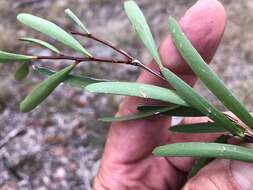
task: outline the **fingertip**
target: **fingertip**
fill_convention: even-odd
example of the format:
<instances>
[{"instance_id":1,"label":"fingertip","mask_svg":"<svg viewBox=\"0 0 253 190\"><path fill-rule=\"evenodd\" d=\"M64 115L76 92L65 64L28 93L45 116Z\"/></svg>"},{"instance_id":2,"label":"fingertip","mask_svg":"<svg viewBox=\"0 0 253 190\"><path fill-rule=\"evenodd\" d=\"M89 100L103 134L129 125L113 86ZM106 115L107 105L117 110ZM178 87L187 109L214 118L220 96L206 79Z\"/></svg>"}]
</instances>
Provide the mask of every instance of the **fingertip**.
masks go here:
<instances>
[{"instance_id":1,"label":"fingertip","mask_svg":"<svg viewBox=\"0 0 253 190\"><path fill-rule=\"evenodd\" d=\"M184 190L188 190L192 189L199 190L203 189L208 190L231 189L251 190L253 185L252 178L253 170L253 164L239 161L231 160L219 159L212 162L200 170L198 174L189 180L185 185L183 189Z\"/></svg>"},{"instance_id":2,"label":"fingertip","mask_svg":"<svg viewBox=\"0 0 253 190\"><path fill-rule=\"evenodd\" d=\"M220 159L212 162L200 170L198 174L189 180L185 185L183 189L184 190L192 190L190 189L199 190L203 190L201 189L209 190L230 189L230 190L235 189L237 189L236 185L232 176L231 177L230 165L231 161L229 160Z\"/></svg>"},{"instance_id":3,"label":"fingertip","mask_svg":"<svg viewBox=\"0 0 253 190\"><path fill-rule=\"evenodd\" d=\"M219 44L224 32L227 18L225 10L223 6L219 1L215 0L199 0L196 4L191 7L182 18L180 21L180 24L183 30L194 46L199 52L206 61L210 62ZM160 46L160 52L163 63L168 67L176 72L179 70L182 74L185 70L189 71L189 67L185 64L175 47L169 35Z\"/></svg>"},{"instance_id":4,"label":"fingertip","mask_svg":"<svg viewBox=\"0 0 253 190\"><path fill-rule=\"evenodd\" d=\"M252 189L253 185L252 177L253 173L253 165L252 163L248 163L239 161L231 161L231 174L233 178L236 185L237 185L238 189L247 190L248 190ZM252 144L249 146L252 147Z\"/></svg>"}]
</instances>

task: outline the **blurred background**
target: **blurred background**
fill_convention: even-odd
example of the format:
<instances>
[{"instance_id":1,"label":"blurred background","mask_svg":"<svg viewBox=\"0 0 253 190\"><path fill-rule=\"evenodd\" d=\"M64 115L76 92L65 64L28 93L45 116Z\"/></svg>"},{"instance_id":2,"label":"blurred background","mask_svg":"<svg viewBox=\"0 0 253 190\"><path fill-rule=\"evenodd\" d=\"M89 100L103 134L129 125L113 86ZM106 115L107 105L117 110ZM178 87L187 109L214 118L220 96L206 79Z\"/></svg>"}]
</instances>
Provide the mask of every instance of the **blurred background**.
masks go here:
<instances>
[{"instance_id":1,"label":"blurred background","mask_svg":"<svg viewBox=\"0 0 253 190\"><path fill-rule=\"evenodd\" d=\"M91 190L92 179L96 172L98 167L106 136L108 125L97 121L99 117L113 115L122 97L92 94L80 89L62 85L37 109L28 114L20 113L18 109L19 103L30 91L32 86L44 78L35 72L30 73L29 77L22 83L15 81L12 74L19 64L14 66L0 65L0 183L0 189L9 190L17 189L24 190L36 189L41 190L68 190ZM19 42L18 38L22 36L29 36L40 38L50 42L55 42L19 24L16 20L17 13L26 12L40 16L55 22L64 28L70 30L77 30L64 14L64 8L71 8L84 21L91 32L116 44L144 62L149 62L150 58L133 31L122 9L122 0L0 0L0 50L39 55L52 55L49 51L34 45ZM253 28L253 1L237 0L221 0L228 13L228 25L222 42L213 61L212 67L240 99L252 110L253 106ZM137 0L148 20L156 37L157 42L161 42L168 32L167 27L167 19L169 15L179 18L187 8L193 4L196 0ZM125 81L134 81L140 73L140 69L130 66L106 64L102 63L83 63L76 69L75 73L102 78ZM113 51L88 40L80 39L93 54L104 57L113 57L117 56ZM216 106L223 110L223 108L214 97L209 94L207 90L198 83L196 89L214 102ZM47 62L37 62L55 69L65 66L69 62L59 61ZM73 53L60 44L55 43L57 47L67 52Z\"/></svg>"}]
</instances>

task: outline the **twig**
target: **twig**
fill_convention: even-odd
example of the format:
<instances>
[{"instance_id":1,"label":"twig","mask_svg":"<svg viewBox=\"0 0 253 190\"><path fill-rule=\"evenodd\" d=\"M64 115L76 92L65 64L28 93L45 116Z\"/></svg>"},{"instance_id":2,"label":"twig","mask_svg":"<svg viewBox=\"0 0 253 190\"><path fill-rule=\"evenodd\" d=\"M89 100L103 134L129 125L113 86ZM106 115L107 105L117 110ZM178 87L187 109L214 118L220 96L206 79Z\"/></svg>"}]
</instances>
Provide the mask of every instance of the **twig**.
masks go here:
<instances>
[{"instance_id":1,"label":"twig","mask_svg":"<svg viewBox=\"0 0 253 190\"><path fill-rule=\"evenodd\" d=\"M37 60L73 60L79 63L82 62L88 62L86 61L95 62L104 62L111 63L122 64L126 64L140 67L145 70L158 77L162 79L162 80L166 80L165 79L163 76L146 66L138 60L134 59L135 60L117 60L104 58L86 57L75 57L63 55L59 55L61 56L37 56Z\"/></svg>"},{"instance_id":2,"label":"twig","mask_svg":"<svg viewBox=\"0 0 253 190\"><path fill-rule=\"evenodd\" d=\"M73 60L79 62L84 62L88 61L93 62L105 62L112 63L127 64L131 64L131 62L130 61L122 60L118 60L103 58L87 57L77 57L62 55L58 56L37 56L36 59L39 60L43 60L41 59L46 60Z\"/></svg>"},{"instance_id":3,"label":"twig","mask_svg":"<svg viewBox=\"0 0 253 190\"><path fill-rule=\"evenodd\" d=\"M3 147L9 142L13 139L20 135L24 134L26 132L26 128L22 127L22 128L13 129L10 133L5 136L0 142L0 149Z\"/></svg>"},{"instance_id":4,"label":"twig","mask_svg":"<svg viewBox=\"0 0 253 190\"><path fill-rule=\"evenodd\" d=\"M133 60L133 57L129 54L123 50L117 47L110 42L103 40L91 34L87 34L73 31L71 31L71 34L85 37L92 39L111 48L112 49L123 55L129 60Z\"/></svg>"},{"instance_id":5,"label":"twig","mask_svg":"<svg viewBox=\"0 0 253 190\"><path fill-rule=\"evenodd\" d=\"M23 178L17 170L17 169L10 165L9 161L8 160L4 155L2 159L3 159L3 164L4 166L10 174L14 176L18 181L19 179L19 181L23 179Z\"/></svg>"},{"instance_id":6,"label":"twig","mask_svg":"<svg viewBox=\"0 0 253 190\"><path fill-rule=\"evenodd\" d=\"M225 113L224 114L225 116L235 124L244 130L245 138L247 140L250 142L253 142L253 133L252 129L245 124L239 120Z\"/></svg>"},{"instance_id":7,"label":"twig","mask_svg":"<svg viewBox=\"0 0 253 190\"><path fill-rule=\"evenodd\" d=\"M130 54L123 50L117 47L110 42L103 40L91 34L87 34L74 31L71 31L71 34L76 35L82 36L85 37L92 39L109 47L123 55L127 58L132 65L135 65L140 67L149 72L162 79L166 81L166 80L161 74L154 71L148 67L143 64L143 63L138 60L133 58Z\"/></svg>"},{"instance_id":8,"label":"twig","mask_svg":"<svg viewBox=\"0 0 253 190\"><path fill-rule=\"evenodd\" d=\"M131 62L137 65L135 66L138 66L149 72L154 75L165 81L167 80L159 73L158 73L146 66L138 60L134 60Z\"/></svg>"},{"instance_id":9,"label":"twig","mask_svg":"<svg viewBox=\"0 0 253 190\"><path fill-rule=\"evenodd\" d=\"M121 64L125 64L137 66L147 71L163 80L165 80L165 79L161 74L156 72L148 67L138 60L133 58L130 54L123 50L117 47L110 42L103 40L91 34L87 34L73 31L72 30L71 34L86 37L90 39L94 40L107 46L119 53L127 58L127 60L118 60L105 58L87 57L76 57L64 55L52 56L37 56L36 60L37 58L38 60L45 59L56 59L73 60L77 62L77 63L89 61L113 63Z\"/></svg>"}]
</instances>

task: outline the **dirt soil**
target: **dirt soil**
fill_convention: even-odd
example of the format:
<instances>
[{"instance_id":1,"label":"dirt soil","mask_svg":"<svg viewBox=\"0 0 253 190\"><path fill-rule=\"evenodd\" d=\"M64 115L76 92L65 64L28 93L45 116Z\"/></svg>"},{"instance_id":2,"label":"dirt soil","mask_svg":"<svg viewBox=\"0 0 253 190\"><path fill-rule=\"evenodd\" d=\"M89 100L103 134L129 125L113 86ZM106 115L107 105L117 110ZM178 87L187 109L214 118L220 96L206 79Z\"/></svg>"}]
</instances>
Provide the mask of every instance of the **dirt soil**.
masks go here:
<instances>
[{"instance_id":1,"label":"dirt soil","mask_svg":"<svg viewBox=\"0 0 253 190\"><path fill-rule=\"evenodd\" d=\"M14 66L0 65L0 128L0 189L11 190L17 189L22 190L90 190L93 177L97 170L107 131L109 126L96 120L100 117L114 114L122 97L92 94L80 89L62 85L40 106L31 113L20 113L18 109L19 103L30 91L33 86L44 78L33 71L25 81L21 83L14 80L13 75L19 63ZM29 44L18 42L18 38L22 36L33 36L52 42L52 40L23 26L16 21L16 14L22 12L28 12L52 20L66 29L71 30L77 29L64 15L64 9L69 7L74 10L85 22L90 31L103 38L113 42L144 62L150 61L150 57L134 33L122 9L122 0L7 0L0 0L0 50L24 53L30 53L38 55L51 55L50 51ZM253 1L237 0L221 0L228 12L228 25L221 45L213 61L212 67L240 99L246 104L249 109L253 110L253 90L252 86L253 80ZM167 35L167 17L171 15L179 18L187 8L196 1L190 0L137 0L143 10L159 43ZM125 81L134 81L140 72L136 67L128 66L94 63L87 63L79 66L76 73L102 78ZM90 41L82 40L86 47L94 54L104 57L114 57L117 55L113 51ZM219 108L224 109L219 103L199 82L196 87L202 94L214 102ZM36 62L52 68L58 69L69 63L62 61L47 62ZM73 53L61 44L56 43L57 47L66 52Z\"/></svg>"}]
</instances>

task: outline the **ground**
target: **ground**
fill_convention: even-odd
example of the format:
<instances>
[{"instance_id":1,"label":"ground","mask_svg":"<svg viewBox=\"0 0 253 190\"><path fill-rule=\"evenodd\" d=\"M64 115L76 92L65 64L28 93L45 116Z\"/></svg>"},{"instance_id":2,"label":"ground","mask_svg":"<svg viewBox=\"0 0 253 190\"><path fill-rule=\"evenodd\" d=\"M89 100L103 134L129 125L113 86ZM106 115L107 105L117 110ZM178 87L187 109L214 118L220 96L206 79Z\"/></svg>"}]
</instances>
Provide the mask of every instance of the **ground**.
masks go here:
<instances>
[{"instance_id":1,"label":"ground","mask_svg":"<svg viewBox=\"0 0 253 190\"><path fill-rule=\"evenodd\" d=\"M19 65L18 63L14 66L0 65L0 116L0 189L17 189L24 190L28 189L51 190L69 189L76 190L91 189L92 178L95 174L99 164L108 125L97 121L99 117L106 115L113 115L122 97L92 94L80 89L62 85L37 109L28 114L20 113L18 109L19 103L31 89L32 86L44 78L34 71L23 83L15 81L12 74ZM144 62L150 61L150 57L134 33L122 9L122 1L110 0L57 0L53 1L47 0L0 0L0 49L8 51L46 55L50 55L51 53L38 47L18 42L18 38L22 36L34 36L52 42L53 41L23 26L16 21L16 14L22 12L28 12L49 19L70 30L76 29L64 15L64 8L72 8L85 22L90 31L103 38L113 42ZM241 0L222 0L228 12L228 24L223 41L213 61L212 67L240 99L252 110L253 106L252 84L253 78L253 33L252 29L253 19L253 2ZM168 32L167 27L167 16L171 15L179 18L187 8L193 4L194 0L139 0L138 3L144 11L158 42L162 41ZM97 77L125 81L134 81L141 70L134 67L128 66L93 63L84 63L75 72ZM82 41L91 52L102 57L112 57L116 56L114 52L90 41ZM199 82L196 89L215 103L219 108L224 109L219 103ZM68 63L60 61L53 62L40 62L36 64L44 64L57 70ZM55 45L66 52L72 53L60 44Z\"/></svg>"}]
</instances>

